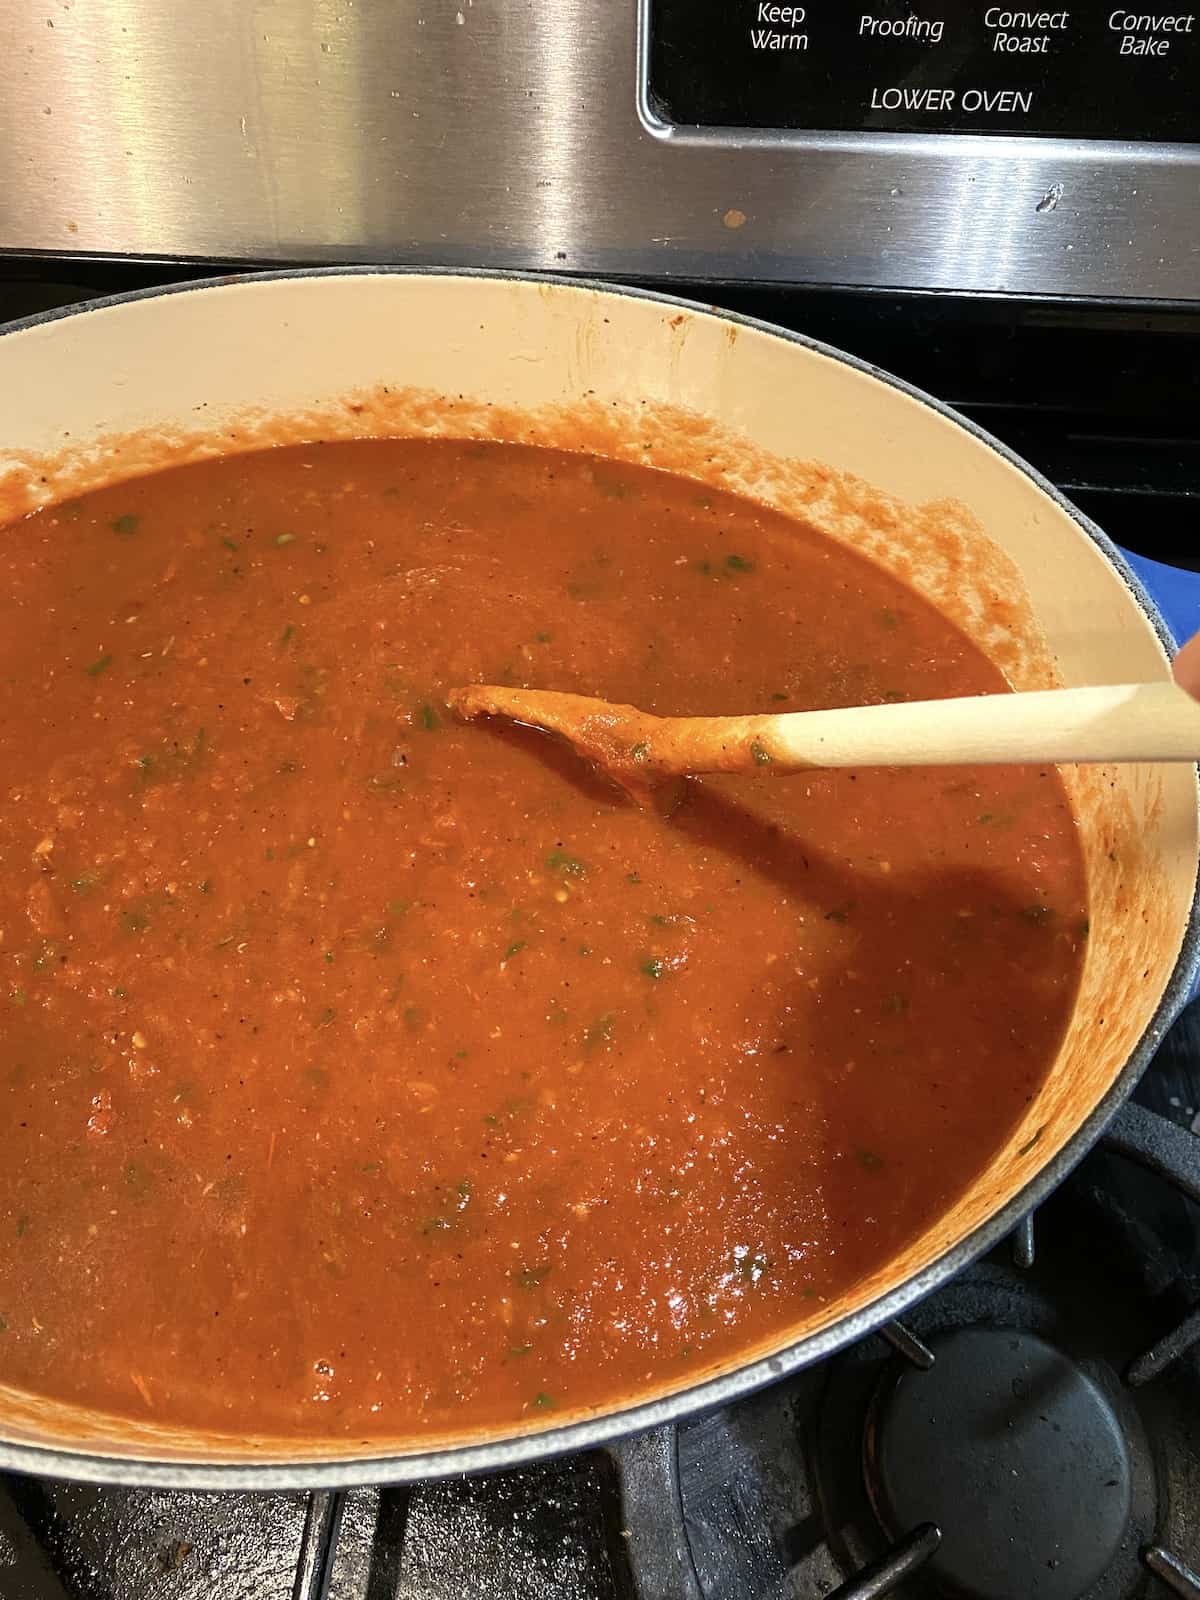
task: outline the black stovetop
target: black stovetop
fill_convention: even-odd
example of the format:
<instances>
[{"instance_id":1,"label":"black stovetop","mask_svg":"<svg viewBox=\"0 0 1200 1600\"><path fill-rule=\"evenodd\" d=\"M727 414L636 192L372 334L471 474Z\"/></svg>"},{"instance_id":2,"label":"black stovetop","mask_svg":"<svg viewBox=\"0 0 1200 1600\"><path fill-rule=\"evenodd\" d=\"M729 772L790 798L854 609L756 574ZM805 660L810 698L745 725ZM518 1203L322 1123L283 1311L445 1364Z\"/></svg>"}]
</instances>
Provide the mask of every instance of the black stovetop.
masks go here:
<instances>
[{"instance_id":1,"label":"black stovetop","mask_svg":"<svg viewBox=\"0 0 1200 1600\"><path fill-rule=\"evenodd\" d=\"M1200 1354L1200 1204L1200 1120L1200 1003L1193 1003L1167 1039L1107 1146L1094 1151L1019 1233L915 1309L908 1321L781 1385L624 1452L600 1452L494 1476L340 1495L217 1495L101 1488L18 1478L0 1479L0 1600L587 1600L859 1600L883 1594L977 1596L984 1600L1200 1600ZM1193 392L1200 348L1200 306L1113 306L680 284L678 292L788 324L880 364L955 404L1018 449L1129 549L1199 571L1200 437ZM0 321L100 294L217 272L220 264L0 259Z\"/></svg>"}]
</instances>

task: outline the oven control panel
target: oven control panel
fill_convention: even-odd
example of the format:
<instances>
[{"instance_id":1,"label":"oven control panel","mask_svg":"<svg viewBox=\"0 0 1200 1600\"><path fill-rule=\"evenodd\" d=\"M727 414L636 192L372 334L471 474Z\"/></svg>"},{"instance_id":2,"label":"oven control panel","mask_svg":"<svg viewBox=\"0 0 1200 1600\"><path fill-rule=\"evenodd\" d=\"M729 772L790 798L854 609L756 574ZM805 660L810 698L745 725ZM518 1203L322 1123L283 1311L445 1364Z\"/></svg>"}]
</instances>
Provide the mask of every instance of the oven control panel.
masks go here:
<instances>
[{"instance_id":1,"label":"oven control panel","mask_svg":"<svg viewBox=\"0 0 1200 1600\"><path fill-rule=\"evenodd\" d=\"M967 0L650 0L649 105L661 122L678 126L780 129L1033 134L1125 140L1200 141L1200 14L1162 4L1113 5L1110 0L1047 6L1036 0L999 4Z\"/></svg>"}]
</instances>

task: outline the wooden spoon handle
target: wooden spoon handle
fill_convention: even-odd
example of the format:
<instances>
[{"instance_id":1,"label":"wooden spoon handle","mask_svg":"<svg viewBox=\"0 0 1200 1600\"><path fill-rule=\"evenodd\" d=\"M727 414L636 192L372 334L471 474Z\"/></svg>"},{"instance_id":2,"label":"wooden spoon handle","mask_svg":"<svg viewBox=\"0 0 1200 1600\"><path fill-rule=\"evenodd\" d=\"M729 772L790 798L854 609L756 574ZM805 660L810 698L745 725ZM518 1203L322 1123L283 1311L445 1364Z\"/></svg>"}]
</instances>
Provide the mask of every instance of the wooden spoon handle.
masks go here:
<instances>
[{"instance_id":1,"label":"wooden spoon handle","mask_svg":"<svg viewBox=\"0 0 1200 1600\"><path fill-rule=\"evenodd\" d=\"M728 737L734 723L745 722L747 739L760 764L774 763L779 770L825 767L1167 761L1200 761L1200 703L1175 683L1163 682L992 695L923 702L907 702L773 716L721 719ZM700 719L682 719L693 725L692 754Z\"/></svg>"}]
</instances>

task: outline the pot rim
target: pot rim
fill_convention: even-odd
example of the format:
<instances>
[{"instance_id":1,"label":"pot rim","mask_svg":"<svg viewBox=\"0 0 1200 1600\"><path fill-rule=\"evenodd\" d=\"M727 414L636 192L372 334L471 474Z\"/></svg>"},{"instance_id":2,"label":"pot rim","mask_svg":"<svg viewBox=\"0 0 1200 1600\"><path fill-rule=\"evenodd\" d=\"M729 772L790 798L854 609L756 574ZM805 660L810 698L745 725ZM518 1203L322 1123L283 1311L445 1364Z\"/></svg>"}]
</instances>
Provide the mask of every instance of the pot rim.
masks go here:
<instances>
[{"instance_id":1,"label":"pot rim","mask_svg":"<svg viewBox=\"0 0 1200 1600\"><path fill-rule=\"evenodd\" d=\"M602 1448L626 1436L729 1404L854 1344L914 1306L1002 1239L1065 1178L1094 1145L1117 1110L1133 1090L1174 1018L1185 1004L1200 967L1200 881L1198 877L1177 961L1153 1017L1109 1090L1062 1147L1000 1210L923 1269L865 1306L770 1355L675 1392L534 1433L392 1455L349 1455L332 1459L207 1461L89 1453L86 1449L0 1441L0 1470L92 1483L217 1491L343 1489L374 1484L382 1486L511 1468L569 1453ZM1088 537L1119 576L1170 656L1174 641L1154 602L1113 541L1038 471L989 432L924 391L869 362L810 337L757 318L659 291L586 277L526 271L366 264L253 270L128 291L58 308L0 325L0 337L104 309L167 296L296 279L371 277L419 277L548 284L564 290L619 296L713 317L773 336L854 369L928 408L987 447L1029 479Z\"/></svg>"}]
</instances>

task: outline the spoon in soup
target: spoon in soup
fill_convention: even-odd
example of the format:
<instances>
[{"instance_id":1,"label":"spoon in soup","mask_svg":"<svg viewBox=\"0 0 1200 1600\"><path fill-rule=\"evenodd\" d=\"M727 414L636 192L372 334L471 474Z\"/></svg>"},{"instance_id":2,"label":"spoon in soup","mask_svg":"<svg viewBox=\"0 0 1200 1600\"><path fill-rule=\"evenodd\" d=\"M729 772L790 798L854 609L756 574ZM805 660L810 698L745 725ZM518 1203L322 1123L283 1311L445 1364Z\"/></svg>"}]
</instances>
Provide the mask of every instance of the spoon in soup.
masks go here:
<instances>
[{"instance_id":1,"label":"spoon in soup","mask_svg":"<svg viewBox=\"0 0 1200 1600\"><path fill-rule=\"evenodd\" d=\"M803 712L715 717L657 717L630 706L574 694L483 685L451 689L446 704L462 718L497 717L558 735L641 804L661 806L686 775L754 773L791 774L814 769L989 764L1049 764L1200 761L1200 702L1175 682L1153 682L879 704Z\"/></svg>"}]
</instances>

